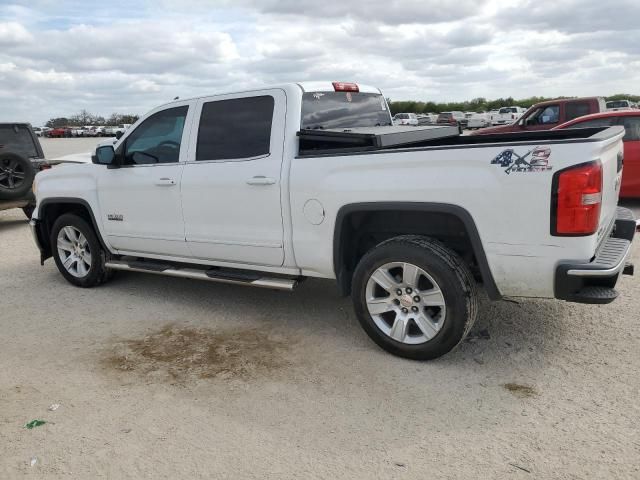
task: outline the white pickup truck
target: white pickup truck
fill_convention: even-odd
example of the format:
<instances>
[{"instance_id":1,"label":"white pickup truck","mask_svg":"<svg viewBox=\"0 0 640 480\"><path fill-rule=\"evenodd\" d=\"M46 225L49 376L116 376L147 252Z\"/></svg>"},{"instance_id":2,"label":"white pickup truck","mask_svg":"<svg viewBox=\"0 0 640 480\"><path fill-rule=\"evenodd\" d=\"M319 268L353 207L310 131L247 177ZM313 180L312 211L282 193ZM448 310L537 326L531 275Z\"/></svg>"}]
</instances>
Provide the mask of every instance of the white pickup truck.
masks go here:
<instances>
[{"instance_id":1,"label":"white pickup truck","mask_svg":"<svg viewBox=\"0 0 640 480\"><path fill-rule=\"evenodd\" d=\"M95 287L120 270L289 290L306 277L336 279L341 294L351 294L357 316L370 338L392 354L417 359L431 359L447 353L465 337L477 315L478 284L493 300L508 296L555 298L576 302L607 303L617 297L614 288L620 274L633 272L628 257L636 225L631 211L617 207L622 167L622 127L594 128L464 137L452 126L393 127L387 103L378 89L350 83L312 82L176 101L150 111L113 144L98 146L91 164L59 167L36 175L37 206L30 224L43 262L52 255L62 276L79 287Z\"/></svg>"},{"instance_id":2,"label":"white pickup truck","mask_svg":"<svg viewBox=\"0 0 640 480\"><path fill-rule=\"evenodd\" d=\"M526 112L526 108L515 106L507 107L500 108L497 114L493 117L492 121L493 125L499 125L510 124L515 122Z\"/></svg>"}]
</instances>

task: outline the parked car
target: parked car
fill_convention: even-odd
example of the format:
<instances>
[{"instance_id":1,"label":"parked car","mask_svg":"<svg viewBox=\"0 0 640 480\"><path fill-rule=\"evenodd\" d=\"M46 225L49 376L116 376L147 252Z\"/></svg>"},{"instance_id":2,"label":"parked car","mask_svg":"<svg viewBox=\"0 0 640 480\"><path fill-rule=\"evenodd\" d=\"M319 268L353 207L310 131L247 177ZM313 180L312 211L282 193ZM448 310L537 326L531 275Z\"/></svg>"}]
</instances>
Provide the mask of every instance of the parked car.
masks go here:
<instances>
[{"instance_id":1,"label":"parked car","mask_svg":"<svg viewBox=\"0 0 640 480\"><path fill-rule=\"evenodd\" d=\"M483 128L491 126L491 119L489 113L475 113L468 119L467 128L470 129L476 129Z\"/></svg>"},{"instance_id":2,"label":"parked car","mask_svg":"<svg viewBox=\"0 0 640 480\"><path fill-rule=\"evenodd\" d=\"M460 136L451 128L415 130L410 136L404 128L378 127L392 122L381 92L376 88L348 83L304 83L175 101L152 110L114 144L101 145L94 153L92 164L64 167L37 174L35 185L38 201L31 225L43 261L52 256L62 276L73 285L91 287L107 281L115 271L135 271L291 291L303 277L335 278L342 295L352 294L357 319L374 342L393 354L416 359L435 358L448 352L466 336L478 312L477 279L492 299L510 296L554 298L583 303L608 303L616 298L615 284L621 273L633 273L627 262L636 225L631 212L616 206L623 128L617 127L542 132L532 141L529 133L475 137Z\"/></svg>"},{"instance_id":3,"label":"parked car","mask_svg":"<svg viewBox=\"0 0 640 480\"><path fill-rule=\"evenodd\" d=\"M495 125L511 124L518 120L524 113L526 110L525 108L517 106L512 106L510 107L506 107L500 108L495 116L493 117L492 124Z\"/></svg>"},{"instance_id":4,"label":"parked car","mask_svg":"<svg viewBox=\"0 0 640 480\"><path fill-rule=\"evenodd\" d=\"M511 124L481 129L472 134L476 135L543 130L549 130L554 127L573 119L589 114L605 111L605 100L601 97L585 97L587 98L561 99L542 102L534 105L523 114L520 119Z\"/></svg>"},{"instance_id":5,"label":"parked car","mask_svg":"<svg viewBox=\"0 0 640 480\"><path fill-rule=\"evenodd\" d=\"M62 138L70 135L70 130L63 127L55 127L57 128L52 128L50 129L45 133L46 137L51 138Z\"/></svg>"},{"instance_id":6,"label":"parked car","mask_svg":"<svg viewBox=\"0 0 640 480\"><path fill-rule=\"evenodd\" d=\"M414 113L399 113L394 116L394 125L406 125L415 126L419 125L419 121L417 115Z\"/></svg>"},{"instance_id":7,"label":"parked car","mask_svg":"<svg viewBox=\"0 0 640 480\"><path fill-rule=\"evenodd\" d=\"M624 147L623 168L620 190L620 196L630 198L640 198L640 111L628 109L630 110L611 111L585 116L565 123L555 128L558 129L614 126L619 125L624 127L625 133L623 140Z\"/></svg>"},{"instance_id":8,"label":"parked car","mask_svg":"<svg viewBox=\"0 0 640 480\"><path fill-rule=\"evenodd\" d=\"M83 130L83 132L82 136L85 137L96 137L100 136L99 132L98 127L92 126L85 126Z\"/></svg>"},{"instance_id":9,"label":"parked car","mask_svg":"<svg viewBox=\"0 0 640 480\"><path fill-rule=\"evenodd\" d=\"M432 125L436 124L437 120L438 114L432 113L427 113L423 114L419 114L418 117L420 126L421 125Z\"/></svg>"},{"instance_id":10,"label":"parked car","mask_svg":"<svg viewBox=\"0 0 640 480\"><path fill-rule=\"evenodd\" d=\"M467 128L468 127L468 123L469 119L477 112L463 112L464 114L464 118L460 120L460 122L463 128Z\"/></svg>"},{"instance_id":11,"label":"parked car","mask_svg":"<svg viewBox=\"0 0 640 480\"><path fill-rule=\"evenodd\" d=\"M458 127L461 133L463 128L462 122L465 118L464 113L460 111L453 111L451 112L443 112L438 115L436 123L439 124L454 125Z\"/></svg>"},{"instance_id":12,"label":"parked car","mask_svg":"<svg viewBox=\"0 0 640 480\"><path fill-rule=\"evenodd\" d=\"M436 116L432 118L431 114L417 114L416 116L418 120L418 124L421 125L430 125L434 123L437 116Z\"/></svg>"},{"instance_id":13,"label":"parked car","mask_svg":"<svg viewBox=\"0 0 640 480\"><path fill-rule=\"evenodd\" d=\"M606 110L611 111L626 110L631 109L633 108L633 104L628 100L617 100L613 101L610 101L606 102Z\"/></svg>"},{"instance_id":14,"label":"parked car","mask_svg":"<svg viewBox=\"0 0 640 480\"><path fill-rule=\"evenodd\" d=\"M46 132L50 129L47 127L33 127L32 129L36 136L38 137L42 137L46 136Z\"/></svg>"},{"instance_id":15,"label":"parked car","mask_svg":"<svg viewBox=\"0 0 640 480\"><path fill-rule=\"evenodd\" d=\"M37 203L32 191L32 183L37 172L50 167L45 158L37 136L29 124L21 123L0 123L0 211L20 207L29 219Z\"/></svg>"}]
</instances>

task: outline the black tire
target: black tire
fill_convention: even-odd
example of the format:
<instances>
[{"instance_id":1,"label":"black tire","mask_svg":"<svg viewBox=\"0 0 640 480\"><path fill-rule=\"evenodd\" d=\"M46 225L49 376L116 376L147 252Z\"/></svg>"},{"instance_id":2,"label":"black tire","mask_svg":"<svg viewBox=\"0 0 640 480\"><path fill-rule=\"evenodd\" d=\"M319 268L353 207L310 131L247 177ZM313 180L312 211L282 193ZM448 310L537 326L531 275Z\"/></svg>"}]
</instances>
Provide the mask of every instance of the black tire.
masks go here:
<instances>
[{"instance_id":1,"label":"black tire","mask_svg":"<svg viewBox=\"0 0 640 480\"><path fill-rule=\"evenodd\" d=\"M15 153L0 153L0 200L18 200L24 198L31 189L36 172L30 160Z\"/></svg>"},{"instance_id":2,"label":"black tire","mask_svg":"<svg viewBox=\"0 0 640 480\"><path fill-rule=\"evenodd\" d=\"M25 215L28 219L31 219L35 206L33 205L28 205L22 208L22 209Z\"/></svg>"},{"instance_id":3,"label":"black tire","mask_svg":"<svg viewBox=\"0 0 640 480\"><path fill-rule=\"evenodd\" d=\"M53 256L56 264L60 272L67 281L72 284L79 287L88 288L96 286L109 280L113 274L112 270L105 268L105 264L107 260L107 254L100 243L92 226L82 218L74 214L63 214L55 222L52 229L50 238ZM86 275L79 277L75 276L68 272L64 265L57 247L57 240L59 232L66 227L72 227L79 231L86 239L88 243L88 249L91 255L91 263Z\"/></svg>"},{"instance_id":4,"label":"black tire","mask_svg":"<svg viewBox=\"0 0 640 480\"><path fill-rule=\"evenodd\" d=\"M354 273L353 282L352 297L357 318L366 332L373 341L385 350L397 356L418 360L427 360L439 357L449 352L461 342L474 324L477 315L478 305L476 284L468 267L457 254L436 240L419 236L399 236L383 242L367 253L360 261ZM446 315L438 333L429 340L418 344L409 344L395 340L380 329L369 313L366 301L366 288L368 280L377 269L386 264L395 262L405 262L413 264L429 274L439 285L446 307Z\"/></svg>"}]
</instances>

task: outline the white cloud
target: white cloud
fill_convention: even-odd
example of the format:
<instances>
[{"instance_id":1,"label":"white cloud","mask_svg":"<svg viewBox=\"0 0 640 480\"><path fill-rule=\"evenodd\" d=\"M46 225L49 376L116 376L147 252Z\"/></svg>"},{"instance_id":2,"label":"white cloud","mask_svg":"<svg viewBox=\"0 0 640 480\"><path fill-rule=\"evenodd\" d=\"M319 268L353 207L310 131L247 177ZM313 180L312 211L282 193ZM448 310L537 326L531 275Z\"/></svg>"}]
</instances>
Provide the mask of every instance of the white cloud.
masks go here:
<instances>
[{"instance_id":1,"label":"white cloud","mask_svg":"<svg viewBox=\"0 0 640 480\"><path fill-rule=\"evenodd\" d=\"M640 27L636 27L640 7L636 0L619 0L613 5L596 0L570 0L554 3L523 0L392 0L301 2L297 0L180 0L141 1L115 0L93 4L78 0L15 0L11 5L0 5L0 120L27 120L38 124L53 116L69 115L82 108L104 115L115 111L141 113L170 99L280 82L319 79L354 81L377 85L392 99L447 100L503 96L608 94L624 91L633 93L640 77L640 52L636 46L640 38Z\"/></svg>"},{"instance_id":2,"label":"white cloud","mask_svg":"<svg viewBox=\"0 0 640 480\"><path fill-rule=\"evenodd\" d=\"M16 22L0 22L0 47L9 47L23 44L27 44L33 41L33 37L24 26Z\"/></svg>"}]
</instances>

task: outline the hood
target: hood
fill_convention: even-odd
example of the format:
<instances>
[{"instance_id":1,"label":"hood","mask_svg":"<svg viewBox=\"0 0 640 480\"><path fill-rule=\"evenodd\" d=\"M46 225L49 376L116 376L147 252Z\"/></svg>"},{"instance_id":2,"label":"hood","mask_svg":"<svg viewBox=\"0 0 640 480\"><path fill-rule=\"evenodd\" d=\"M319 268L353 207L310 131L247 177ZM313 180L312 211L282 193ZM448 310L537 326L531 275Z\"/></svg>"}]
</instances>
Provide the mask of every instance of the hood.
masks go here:
<instances>
[{"instance_id":1,"label":"hood","mask_svg":"<svg viewBox=\"0 0 640 480\"><path fill-rule=\"evenodd\" d=\"M75 164L92 163L92 152L85 152L83 153L78 153L64 156L53 159L48 159L48 163L52 165L67 164Z\"/></svg>"}]
</instances>

